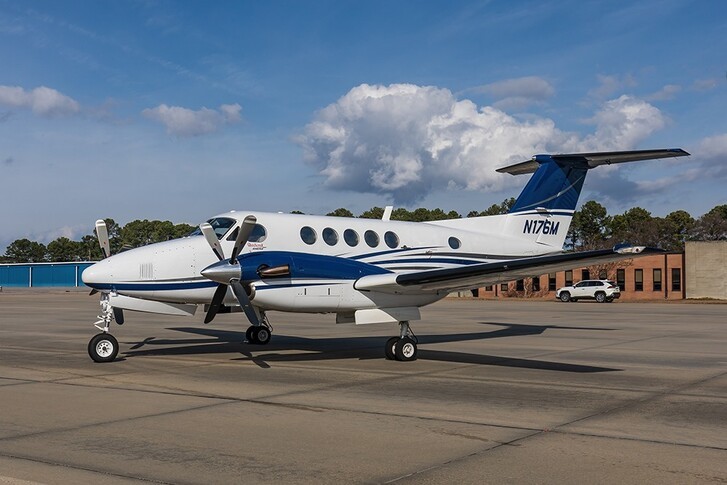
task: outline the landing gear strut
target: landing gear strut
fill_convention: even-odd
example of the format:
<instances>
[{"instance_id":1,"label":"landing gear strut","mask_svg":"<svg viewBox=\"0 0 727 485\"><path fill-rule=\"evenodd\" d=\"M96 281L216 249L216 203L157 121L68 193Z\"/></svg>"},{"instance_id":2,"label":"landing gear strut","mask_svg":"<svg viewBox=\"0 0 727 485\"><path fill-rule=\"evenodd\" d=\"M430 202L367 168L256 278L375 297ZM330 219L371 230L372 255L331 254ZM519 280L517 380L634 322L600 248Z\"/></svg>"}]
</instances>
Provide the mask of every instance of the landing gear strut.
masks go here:
<instances>
[{"instance_id":1,"label":"landing gear strut","mask_svg":"<svg viewBox=\"0 0 727 485\"><path fill-rule=\"evenodd\" d=\"M417 357L417 339L410 327L408 321L399 322L400 328L400 336L388 339L385 346L385 352L386 358L390 360L409 361L414 361Z\"/></svg>"},{"instance_id":2,"label":"landing gear strut","mask_svg":"<svg viewBox=\"0 0 727 485\"><path fill-rule=\"evenodd\" d=\"M100 319L94 323L95 327L103 332L98 334L89 341L88 348L89 356L96 362L100 363L113 361L116 357L118 353L119 347L118 341L108 332L111 322L116 319L119 324L123 324L123 313L119 311L115 311L110 303L108 294L101 294L100 302L101 308L101 314L96 318Z\"/></svg>"},{"instance_id":3,"label":"landing gear strut","mask_svg":"<svg viewBox=\"0 0 727 485\"><path fill-rule=\"evenodd\" d=\"M270 342L273 329L264 313L260 317L260 325L255 326L255 325L249 327L246 332L246 339L248 343L259 345L264 345Z\"/></svg>"}]
</instances>

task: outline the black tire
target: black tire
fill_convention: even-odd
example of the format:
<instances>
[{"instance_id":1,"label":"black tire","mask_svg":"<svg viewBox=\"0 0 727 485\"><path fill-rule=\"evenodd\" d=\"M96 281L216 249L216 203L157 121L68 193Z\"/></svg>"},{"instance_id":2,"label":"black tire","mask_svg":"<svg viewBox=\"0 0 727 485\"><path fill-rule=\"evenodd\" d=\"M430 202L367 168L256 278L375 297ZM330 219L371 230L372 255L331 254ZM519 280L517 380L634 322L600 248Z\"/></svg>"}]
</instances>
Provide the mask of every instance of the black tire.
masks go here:
<instances>
[{"instance_id":1,"label":"black tire","mask_svg":"<svg viewBox=\"0 0 727 485\"><path fill-rule=\"evenodd\" d=\"M271 339L271 333L268 328L263 326L258 326L260 327L255 327L252 333L254 343L261 345L266 345Z\"/></svg>"},{"instance_id":2,"label":"black tire","mask_svg":"<svg viewBox=\"0 0 727 485\"><path fill-rule=\"evenodd\" d=\"M395 349L396 344L399 340L399 337L392 337L388 339L385 345L385 354L387 360L396 360Z\"/></svg>"},{"instance_id":3,"label":"black tire","mask_svg":"<svg viewBox=\"0 0 727 485\"><path fill-rule=\"evenodd\" d=\"M412 361L416 360L417 356L417 346L415 342L410 338L404 337L397 342L395 346L395 355L397 360L405 362Z\"/></svg>"},{"instance_id":4,"label":"black tire","mask_svg":"<svg viewBox=\"0 0 727 485\"><path fill-rule=\"evenodd\" d=\"M568 292L561 292L560 297L559 297L562 302L569 302L571 298L570 297L570 293Z\"/></svg>"},{"instance_id":5,"label":"black tire","mask_svg":"<svg viewBox=\"0 0 727 485\"><path fill-rule=\"evenodd\" d=\"M253 338L253 332L255 328L256 327L250 326L246 331L246 339L248 343L255 343L254 339Z\"/></svg>"},{"instance_id":6,"label":"black tire","mask_svg":"<svg viewBox=\"0 0 727 485\"><path fill-rule=\"evenodd\" d=\"M98 363L111 362L116 358L119 348L118 342L111 334L105 333L96 334L89 342L88 347L88 352L93 361Z\"/></svg>"},{"instance_id":7,"label":"black tire","mask_svg":"<svg viewBox=\"0 0 727 485\"><path fill-rule=\"evenodd\" d=\"M601 292L597 292L595 295L595 300L599 303L603 303L606 301L606 297L605 293Z\"/></svg>"}]
</instances>

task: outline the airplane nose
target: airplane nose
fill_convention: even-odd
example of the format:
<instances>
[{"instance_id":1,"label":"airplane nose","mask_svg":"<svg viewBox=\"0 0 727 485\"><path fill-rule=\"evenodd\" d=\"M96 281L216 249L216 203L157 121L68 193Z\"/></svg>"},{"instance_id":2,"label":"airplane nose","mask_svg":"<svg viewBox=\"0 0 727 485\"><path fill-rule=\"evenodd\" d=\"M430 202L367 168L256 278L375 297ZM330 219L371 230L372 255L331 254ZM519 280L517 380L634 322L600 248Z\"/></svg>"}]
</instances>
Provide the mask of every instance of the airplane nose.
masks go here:
<instances>
[{"instance_id":1,"label":"airplane nose","mask_svg":"<svg viewBox=\"0 0 727 485\"><path fill-rule=\"evenodd\" d=\"M230 264L228 260L223 260L209 266L201 271L201 275L213 281L224 284L229 284L230 280L235 279L240 279L241 276L241 272L239 264Z\"/></svg>"},{"instance_id":2,"label":"airplane nose","mask_svg":"<svg viewBox=\"0 0 727 485\"><path fill-rule=\"evenodd\" d=\"M85 285L90 286L94 283L98 282L97 278L98 276L97 268L97 264L93 264L82 271L81 279Z\"/></svg>"},{"instance_id":3,"label":"airplane nose","mask_svg":"<svg viewBox=\"0 0 727 485\"><path fill-rule=\"evenodd\" d=\"M82 273L81 276L83 283L92 288L110 281L110 274L102 268L102 261L86 268Z\"/></svg>"}]
</instances>

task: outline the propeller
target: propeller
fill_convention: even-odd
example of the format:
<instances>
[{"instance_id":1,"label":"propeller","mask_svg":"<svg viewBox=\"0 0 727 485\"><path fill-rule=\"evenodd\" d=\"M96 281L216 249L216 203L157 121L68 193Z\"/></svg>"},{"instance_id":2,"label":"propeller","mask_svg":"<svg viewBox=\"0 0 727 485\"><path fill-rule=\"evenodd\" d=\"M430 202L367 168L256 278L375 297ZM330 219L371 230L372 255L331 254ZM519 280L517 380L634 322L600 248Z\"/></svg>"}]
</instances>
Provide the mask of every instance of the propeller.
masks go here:
<instances>
[{"instance_id":1,"label":"propeller","mask_svg":"<svg viewBox=\"0 0 727 485\"><path fill-rule=\"evenodd\" d=\"M95 223L96 234L104 259L111 256L110 243L106 222L102 219L98 219ZM115 321L121 326L124 322L124 314L122 309L114 307L112 309ZM93 288L89 294L91 296L99 292Z\"/></svg>"},{"instance_id":2,"label":"propeller","mask_svg":"<svg viewBox=\"0 0 727 485\"><path fill-rule=\"evenodd\" d=\"M108 230L106 224L104 220L97 220L95 224L96 232L98 241L104 258L106 258L111 255L109 238L108 234Z\"/></svg>"},{"instance_id":3,"label":"propeller","mask_svg":"<svg viewBox=\"0 0 727 485\"><path fill-rule=\"evenodd\" d=\"M241 268L237 259L243 246L248 240L258 220L252 215L248 215L243 221L238 231L230 259L226 261L223 250L213 229L208 223L201 224L200 228L205 238L219 261L201 271L203 276L219 283L204 320L206 324L213 320L223 303L228 287L232 287L233 292L251 324L255 326L260 325L260 320L257 312L250 302L250 299L243 285L240 281L241 275Z\"/></svg>"}]
</instances>

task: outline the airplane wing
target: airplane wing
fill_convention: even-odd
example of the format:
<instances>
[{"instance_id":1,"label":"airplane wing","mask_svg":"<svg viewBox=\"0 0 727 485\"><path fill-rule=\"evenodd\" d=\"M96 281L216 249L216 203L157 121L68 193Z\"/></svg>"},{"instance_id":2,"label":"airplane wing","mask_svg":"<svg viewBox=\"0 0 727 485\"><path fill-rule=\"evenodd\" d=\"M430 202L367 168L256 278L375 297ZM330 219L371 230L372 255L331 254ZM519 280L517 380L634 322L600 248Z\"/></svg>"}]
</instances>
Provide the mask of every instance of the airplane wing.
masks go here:
<instances>
[{"instance_id":1,"label":"airplane wing","mask_svg":"<svg viewBox=\"0 0 727 485\"><path fill-rule=\"evenodd\" d=\"M355 284L356 289L364 291L378 291L388 293L403 293L427 291L454 291L468 289L501 283L542 274L598 264L620 261L637 256L664 253L659 249L642 247L629 246L610 249L571 253L563 253L472 265L463 267L432 270L400 274L371 275L360 278Z\"/></svg>"}]
</instances>

